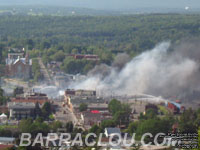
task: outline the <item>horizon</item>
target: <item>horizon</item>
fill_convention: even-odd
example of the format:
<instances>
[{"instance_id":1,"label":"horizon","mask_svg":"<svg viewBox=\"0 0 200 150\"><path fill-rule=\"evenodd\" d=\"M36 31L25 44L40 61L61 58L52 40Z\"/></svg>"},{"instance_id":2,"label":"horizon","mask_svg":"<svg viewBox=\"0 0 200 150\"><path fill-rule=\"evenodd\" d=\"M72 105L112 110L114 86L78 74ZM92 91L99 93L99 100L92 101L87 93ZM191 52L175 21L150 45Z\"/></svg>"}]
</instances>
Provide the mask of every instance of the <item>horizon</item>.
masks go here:
<instances>
[{"instance_id":1,"label":"horizon","mask_svg":"<svg viewBox=\"0 0 200 150\"><path fill-rule=\"evenodd\" d=\"M75 7L80 8L86 8L100 10L132 10L136 9L155 8L175 9L183 9L183 10L187 8L191 9L195 9L200 8L200 1L198 0L178 0L175 2L172 0L163 1L157 0L150 0L152 1L146 0L124 0L123 2L120 0L104 0L100 1L94 0L67 0L69 1L61 0L57 0L56 2L52 0L26 0L1 0L0 6L10 6L25 5L23 6L34 5L53 6Z\"/></svg>"}]
</instances>

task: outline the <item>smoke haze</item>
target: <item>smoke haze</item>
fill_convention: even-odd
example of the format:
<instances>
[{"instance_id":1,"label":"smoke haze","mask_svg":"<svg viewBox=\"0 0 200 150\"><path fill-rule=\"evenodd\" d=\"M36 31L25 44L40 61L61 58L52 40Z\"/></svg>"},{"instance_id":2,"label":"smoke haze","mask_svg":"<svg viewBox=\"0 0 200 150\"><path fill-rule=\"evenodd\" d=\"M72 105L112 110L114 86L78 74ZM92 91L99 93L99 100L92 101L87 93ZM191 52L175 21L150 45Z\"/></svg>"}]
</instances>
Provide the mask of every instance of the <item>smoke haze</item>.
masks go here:
<instances>
[{"instance_id":1,"label":"smoke haze","mask_svg":"<svg viewBox=\"0 0 200 150\"><path fill-rule=\"evenodd\" d=\"M200 58L200 46L199 42L195 41L191 42L189 41L182 44L173 46L168 42L164 42L158 45L153 49L145 52L138 56L134 58L129 62L120 70L118 66L114 65L111 67L104 65L98 66L91 71L88 75L87 79L81 82L77 83L72 83L71 87L78 89L87 89L94 90L96 89L99 94L108 95L114 94L117 95L130 95L142 93L165 97L174 96L186 96L193 92L193 91L200 90L199 86L200 84L200 70L199 72L200 64L199 62ZM120 60L119 57L116 58ZM122 60L122 64L124 63Z\"/></svg>"},{"instance_id":2,"label":"smoke haze","mask_svg":"<svg viewBox=\"0 0 200 150\"><path fill-rule=\"evenodd\" d=\"M129 9L146 8L150 8L148 7L155 8L178 8L185 9L186 7L189 8L200 8L200 4L199 0L164 0L166 1L160 0L113 0L1 0L0 5L44 5L63 6L77 7L88 8L96 9L109 10L118 10L120 9L125 10Z\"/></svg>"}]
</instances>

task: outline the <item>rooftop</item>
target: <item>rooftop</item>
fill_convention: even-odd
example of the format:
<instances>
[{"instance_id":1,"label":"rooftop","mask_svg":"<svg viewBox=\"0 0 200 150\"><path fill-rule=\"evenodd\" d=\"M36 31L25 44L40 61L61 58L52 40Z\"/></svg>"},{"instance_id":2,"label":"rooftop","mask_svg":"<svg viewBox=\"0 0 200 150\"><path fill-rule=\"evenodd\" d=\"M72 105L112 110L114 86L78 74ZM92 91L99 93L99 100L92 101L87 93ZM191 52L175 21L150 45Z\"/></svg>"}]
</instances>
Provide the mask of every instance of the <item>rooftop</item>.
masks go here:
<instances>
[{"instance_id":1,"label":"rooftop","mask_svg":"<svg viewBox=\"0 0 200 150\"><path fill-rule=\"evenodd\" d=\"M8 104L8 108L11 109L34 109L35 107L35 103L33 103L27 102L29 103L25 102L9 102Z\"/></svg>"},{"instance_id":2,"label":"rooftop","mask_svg":"<svg viewBox=\"0 0 200 150\"><path fill-rule=\"evenodd\" d=\"M15 138L11 137L0 137L0 142L14 142L15 140Z\"/></svg>"}]
</instances>

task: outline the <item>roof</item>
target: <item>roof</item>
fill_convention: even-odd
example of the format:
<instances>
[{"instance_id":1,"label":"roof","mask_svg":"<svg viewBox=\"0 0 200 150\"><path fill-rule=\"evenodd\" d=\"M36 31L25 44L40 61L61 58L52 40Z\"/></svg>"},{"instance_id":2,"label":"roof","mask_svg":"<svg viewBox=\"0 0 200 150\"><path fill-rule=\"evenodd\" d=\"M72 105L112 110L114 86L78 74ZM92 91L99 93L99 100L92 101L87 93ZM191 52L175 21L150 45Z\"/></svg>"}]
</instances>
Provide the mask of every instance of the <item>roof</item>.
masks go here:
<instances>
[{"instance_id":1,"label":"roof","mask_svg":"<svg viewBox=\"0 0 200 150\"><path fill-rule=\"evenodd\" d=\"M8 104L8 108L11 109L34 109L35 107L35 103L31 103L21 102L9 102Z\"/></svg>"},{"instance_id":2,"label":"roof","mask_svg":"<svg viewBox=\"0 0 200 150\"><path fill-rule=\"evenodd\" d=\"M0 142L14 142L15 140L15 138L11 137L0 137Z\"/></svg>"},{"instance_id":3,"label":"roof","mask_svg":"<svg viewBox=\"0 0 200 150\"><path fill-rule=\"evenodd\" d=\"M40 103L38 104L42 105L46 102L48 102L48 100L42 99L13 99L12 102L17 103L35 103L33 104Z\"/></svg>"},{"instance_id":4,"label":"roof","mask_svg":"<svg viewBox=\"0 0 200 150\"><path fill-rule=\"evenodd\" d=\"M6 116L4 113L0 115L0 118L7 118L7 114Z\"/></svg>"},{"instance_id":5,"label":"roof","mask_svg":"<svg viewBox=\"0 0 200 150\"><path fill-rule=\"evenodd\" d=\"M21 62L24 64L26 64L26 58L21 58L13 59L7 58L6 60L6 64L9 65L15 64L20 61ZM32 59L29 60L29 65L32 65Z\"/></svg>"},{"instance_id":6,"label":"roof","mask_svg":"<svg viewBox=\"0 0 200 150\"><path fill-rule=\"evenodd\" d=\"M1 150L14 147L14 145L6 145L0 144L0 148Z\"/></svg>"},{"instance_id":7,"label":"roof","mask_svg":"<svg viewBox=\"0 0 200 150\"><path fill-rule=\"evenodd\" d=\"M108 135L115 134L121 134L121 132L119 128L105 128L105 131L107 131Z\"/></svg>"}]
</instances>

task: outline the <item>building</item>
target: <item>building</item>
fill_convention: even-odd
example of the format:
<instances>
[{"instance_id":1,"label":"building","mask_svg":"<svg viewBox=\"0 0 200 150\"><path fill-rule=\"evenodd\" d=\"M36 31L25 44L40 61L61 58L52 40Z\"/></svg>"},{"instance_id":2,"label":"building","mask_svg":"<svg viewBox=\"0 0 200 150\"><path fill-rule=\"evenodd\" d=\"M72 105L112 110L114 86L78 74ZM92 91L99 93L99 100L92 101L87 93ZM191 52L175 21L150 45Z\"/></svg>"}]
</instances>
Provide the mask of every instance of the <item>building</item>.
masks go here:
<instances>
[{"instance_id":1,"label":"building","mask_svg":"<svg viewBox=\"0 0 200 150\"><path fill-rule=\"evenodd\" d=\"M65 91L65 95L67 96L71 96L86 97L96 97L96 91L92 90L80 90L82 89L76 90L72 89L68 89Z\"/></svg>"},{"instance_id":2,"label":"building","mask_svg":"<svg viewBox=\"0 0 200 150\"><path fill-rule=\"evenodd\" d=\"M12 97L11 102L20 103L35 103L33 104L39 103L39 104L41 107L45 104L43 103L49 102L49 100L46 94L38 93L34 93L29 95L28 95L25 97L19 97L13 98Z\"/></svg>"},{"instance_id":3,"label":"building","mask_svg":"<svg viewBox=\"0 0 200 150\"><path fill-rule=\"evenodd\" d=\"M25 97L19 97L13 98L12 97L11 102L8 103L8 107L7 105L10 114L10 118L13 119L20 120L24 118L36 118L37 114L37 107L39 106L41 108L46 102L50 102L46 94L37 93L33 93ZM37 105L38 103L39 105Z\"/></svg>"},{"instance_id":4,"label":"building","mask_svg":"<svg viewBox=\"0 0 200 150\"><path fill-rule=\"evenodd\" d=\"M3 150L14 149L14 145L8 145L0 144L0 150Z\"/></svg>"},{"instance_id":5,"label":"building","mask_svg":"<svg viewBox=\"0 0 200 150\"><path fill-rule=\"evenodd\" d=\"M15 144L15 141L16 139L12 137L0 137L0 145L11 145Z\"/></svg>"},{"instance_id":6,"label":"building","mask_svg":"<svg viewBox=\"0 0 200 150\"><path fill-rule=\"evenodd\" d=\"M8 118L7 115L5 115L4 113L0 115L0 123L5 123L3 124L7 123Z\"/></svg>"},{"instance_id":7,"label":"building","mask_svg":"<svg viewBox=\"0 0 200 150\"><path fill-rule=\"evenodd\" d=\"M29 55L27 51L25 58L24 56L24 52L19 52L21 53L10 53L8 54L8 58L6 60L6 67L5 71L7 76L13 78L26 79L26 80L30 78L31 77L32 63L32 59L29 59Z\"/></svg>"},{"instance_id":8,"label":"building","mask_svg":"<svg viewBox=\"0 0 200 150\"><path fill-rule=\"evenodd\" d=\"M94 61L99 61L100 59L98 55L84 54L69 54L71 55L67 55L73 57L75 59L82 59Z\"/></svg>"},{"instance_id":9,"label":"building","mask_svg":"<svg viewBox=\"0 0 200 150\"><path fill-rule=\"evenodd\" d=\"M96 95L96 91L90 90L80 90L68 89L65 91L64 98L65 96L65 100L68 104L70 99L70 103L74 104L72 105L78 104L79 106L79 104L84 102L85 103L90 103L88 104L95 103L102 103L105 101L102 99L97 97Z\"/></svg>"},{"instance_id":10,"label":"building","mask_svg":"<svg viewBox=\"0 0 200 150\"><path fill-rule=\"evenodd\" d=\"M35 105L36 107L35 103L25 102L9 102L8 104L9 114L10 112L10 117L11 119L15 119L19 120L29 118L35 118L36 114L35 116L35 107L36 109Z\"/></svg>"},{"instance_id":11,"label":"building","mask_svg":"<svg viewBox=\"0 0 200 150\"><path fill-rule=\"evenodd\" d=\"M105 128L105 132L104 133L106 137L109 137L117 135L115 134L121 135L121 132L119 128Z\"/></svg>"}]
</instances>

